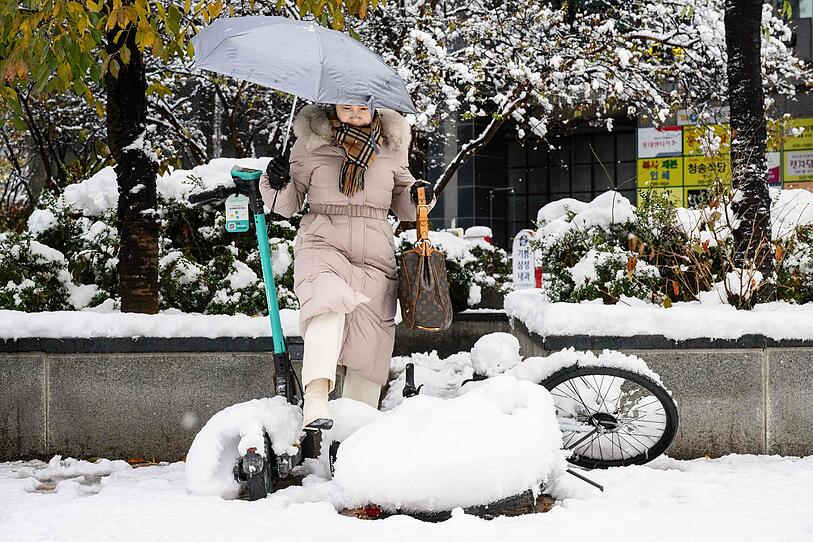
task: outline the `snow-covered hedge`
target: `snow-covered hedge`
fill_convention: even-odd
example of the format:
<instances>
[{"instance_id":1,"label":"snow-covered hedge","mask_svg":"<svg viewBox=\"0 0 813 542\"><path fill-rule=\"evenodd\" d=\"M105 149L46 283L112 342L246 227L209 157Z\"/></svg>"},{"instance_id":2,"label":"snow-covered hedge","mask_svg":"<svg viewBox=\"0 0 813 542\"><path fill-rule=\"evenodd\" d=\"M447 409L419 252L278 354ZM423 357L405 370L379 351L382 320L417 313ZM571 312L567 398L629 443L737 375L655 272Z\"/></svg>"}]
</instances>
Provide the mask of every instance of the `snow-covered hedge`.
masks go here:
<instances>
[{"instance_id":1,"label":"snow-covered hedge","mask_svg":"<svg viewBox=\"0 0 813 542\"><path fill-rule=\"evenodd\" d=\"M555 201L543 207L538 214L538 230L532 243L543 271L543 288L548 299L554 302L576 302L599 299L610 305L626 298L636 298L667 306L678 301L694 301L702 292L715 292L724 303L738 295L749 296L747 291L762 280L756 271L737 272L734 265L732 225L736 222L730 206L737 196L730 188L720 187L699 208L681 208L673 206L666 195L653 190L643 196L641 204L637 208L617 192L607 191L588 203L570 199ZM802 303L813 300L813 194L805 190L771 190L772 237L775 248L776 277L772 277L780 299Z\"/></svg>"},{"instance_id":2,"label":"snow-covered hedge","mask_svg":"<svg viewBox=\"0 0 813 542\"><path fill-rule=\"evenodd\" d=\"M462 238L446 231L430 231L429 235L432 246L445 254L450 293L453 306L456 311L477 307L482 301L484 292L489 290L500 296L512 289L512 274L511 265L506 252L479 238ZM416 240L416 231L412 229L400 234L398 252L414 248Z\"/></svg>"},{"instance_id":3,"label":"snow-covered hedge","mask_svg":"<svg viewBox=\"0 0 813 542\"><path fill-rule=\"evenodd\" d=\"M4 233L0 238L0 308L33 311L55 310L92 307L105 303L113 308L117 303L118 278L117 271L119 242L116 221L118 189L113 167L107 167L84 181L67 187L59 198L45 198L29 218L26 230L22 234ZM234 164L264 169L267 159L217 159L191 170L174 170L158 177L159 257L159 283L162 308L212 314L256 314L265 312L266 304L259 255L254 230L241 234L228 234L224 227L225 218L220 206L193 207L187 201L190 193L231 183L229 171ZM298 308L293 291L293 242L296 222L278 221L267 224L280 307Z\"/></svg>"},{"instance_id":4,"label":"snow-covered hedge","mask_svg":"<svg viewBox=\"0 0 813 542\"><path fill-rule=\"evenodd\" d=\"M114 170L109 166L82 182L68 186L59 198L45 198L29 217L26 230L21 234L3 233L0 238L0 308L31 312L89 308L103 304L113 310L118 303L118 248L117 215L118 189ZM255 315L267 311L258 247L253 230L242 235L225 232L225 218L220 206L191 207L187 199L191 193L231 183L229 171L233 165L264 169L268 159L229 159L221 158L189 170L174 170L158 177L159 257L159 283L162 309L174 309L190 313ZM480 239L464 239L447 232L430 232L434 245L445 253L453 303L457 311L480 305L484 293L504 294L511 286L511 268L506 252ZM299 220L296 216L290 221L268 221L268 231L280 307L296 309L298 305L293 289L293 241ZM411 247L416 233L412 230L400 236L400 250Z\"/></svg>"}]
</instances>

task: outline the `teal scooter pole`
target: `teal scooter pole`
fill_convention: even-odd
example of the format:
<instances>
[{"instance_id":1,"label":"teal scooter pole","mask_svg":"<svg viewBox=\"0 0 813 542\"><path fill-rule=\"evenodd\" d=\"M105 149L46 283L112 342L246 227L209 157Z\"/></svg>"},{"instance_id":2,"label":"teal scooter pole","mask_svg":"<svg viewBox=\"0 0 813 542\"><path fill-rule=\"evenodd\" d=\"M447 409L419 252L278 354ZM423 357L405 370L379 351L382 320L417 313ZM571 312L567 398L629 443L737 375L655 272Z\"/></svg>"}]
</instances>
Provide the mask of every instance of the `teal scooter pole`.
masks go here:
<instances>
[{"instance_id":1,"label":"teal scooter pole","mask_svg":"<svg viewBox=\"0 0 813 542\"><path fill-rule=\"evenodd\" d=\"M274 349L273 355L274 361L274 377L276 394L284 396L291 404L298 404L300 396L294 386L296 376L290 361L283 333L278 303L277 292L272 266L266 220L258 187L261 171L254 169L236 166L231 169L231 175L239 193L248 195L248 204L253 213L258 246L260 254L262 272L266 295L266 299ZM248 228L246 224L241 230ZM227 215L227 228L229 218Z\"/></svg>"},{"instance_id":2,"label":"teal scooter pole","mask_svg":"<svg viewBox=\"0 0 813 542\"><path fill-rule=\"evenodd\" d=\"M273 339L274 353L278 354L282 354L286 353L286 349L281 322L277 293L270 254L269 241L267 233L266 219L264 213L261 211L254 214L254 218L256 233L260 255L263 279L265 285L266 297L270 323Z\"/></svg>"}]
</instances>

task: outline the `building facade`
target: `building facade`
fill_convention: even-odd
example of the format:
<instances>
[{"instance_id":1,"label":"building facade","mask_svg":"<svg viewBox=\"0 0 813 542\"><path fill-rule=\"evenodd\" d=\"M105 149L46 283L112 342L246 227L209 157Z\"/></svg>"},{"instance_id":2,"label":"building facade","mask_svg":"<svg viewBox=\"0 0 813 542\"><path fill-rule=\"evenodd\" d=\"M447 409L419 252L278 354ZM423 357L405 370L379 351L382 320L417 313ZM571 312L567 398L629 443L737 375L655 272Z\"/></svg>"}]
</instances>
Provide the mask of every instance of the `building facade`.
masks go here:
<instances>
[{"instance_id":1,"label":"building facade","mask_svg":"<svg viewBox=\"0 0 813 542\"><path fill-rule=\"evenodd\" d=\"M705 194L714 178L731 179L726 147L728 135L727 110L722 106L715 123L696 129L694 120L680 113L657 130L641 119L620 116L613 119L613 130L592 126L587 121L574 124L565 132L551 133L546 141L518 142L515 127L506 123L485 148L461 167L441 195L431 217L435 227L491 226L495 244L507 249L518 230L534 227L538 210L547 203L567 197L588 202L606 190L617 190L635 204L642 191L655 188L667 191L676 204L689 205ZM813 96L803 91L792 99L778 98L771 114L777 120L769 125L768 154L769 179L772 186L813 189ZM794 17L794 45L797 55L809 61L813 58L813 0L791 1ZM430 162L448 163L461 146L480 133L477 119L446 124L447 141L442 148L429 148ZM706 156L699 137L709 135L709 129L720 137L721 146L716 156ZM429 166L425 170L426 179L438 179L442 168Z\"/></svg>"}]
</instances>

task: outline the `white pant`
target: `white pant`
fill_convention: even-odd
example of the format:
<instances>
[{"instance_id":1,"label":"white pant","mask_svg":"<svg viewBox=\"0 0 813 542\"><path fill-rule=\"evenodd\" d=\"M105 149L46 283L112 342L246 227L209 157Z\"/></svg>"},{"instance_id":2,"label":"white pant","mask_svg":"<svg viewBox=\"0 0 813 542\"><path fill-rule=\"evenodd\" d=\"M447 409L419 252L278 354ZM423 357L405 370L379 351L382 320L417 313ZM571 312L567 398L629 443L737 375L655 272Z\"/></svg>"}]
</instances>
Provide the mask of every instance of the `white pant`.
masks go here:
<instances>
[{"instance_id":1,"label":"white pant","mask_svg":"<svg viewBox=\"0 0 813 542\"><path fill-rule=\"evenodd\" d=\"M303 388L316 379L325 378L330 381L330 392L334 389L335 385L337 365L341 349L344 330L345 314L336 312L326 312L313 317L308 324L304 337L304 346L302 376ZM343 397L349 398L364 402L377 409L380 395L380 386L362 376L355 371L346 369L343 391Z\"/></svg>"}]
</instances>

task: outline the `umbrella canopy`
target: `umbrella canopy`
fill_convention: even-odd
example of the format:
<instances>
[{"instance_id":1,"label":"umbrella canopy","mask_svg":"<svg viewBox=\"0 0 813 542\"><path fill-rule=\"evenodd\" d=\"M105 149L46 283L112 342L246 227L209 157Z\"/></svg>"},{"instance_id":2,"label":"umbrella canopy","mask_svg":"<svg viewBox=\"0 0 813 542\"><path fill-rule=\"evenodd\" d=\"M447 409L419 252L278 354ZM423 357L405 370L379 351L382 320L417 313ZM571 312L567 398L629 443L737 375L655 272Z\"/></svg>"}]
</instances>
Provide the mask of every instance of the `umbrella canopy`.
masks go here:
<instances>
[{"instance_id":1,"label":"umbrella canopy","mask_svg":"<svg viewBox=\"0 0 813 542\"><path fill-rule=\"evenodd\" d=\"M416 112L402 79L380 57L349 36L312 23L274 16L246 16L217 19L192 38L195 65L199 68L249 81L320 103L363 105L371 107L385 107L404 112Z\"/></svg>"}]
</instances>

